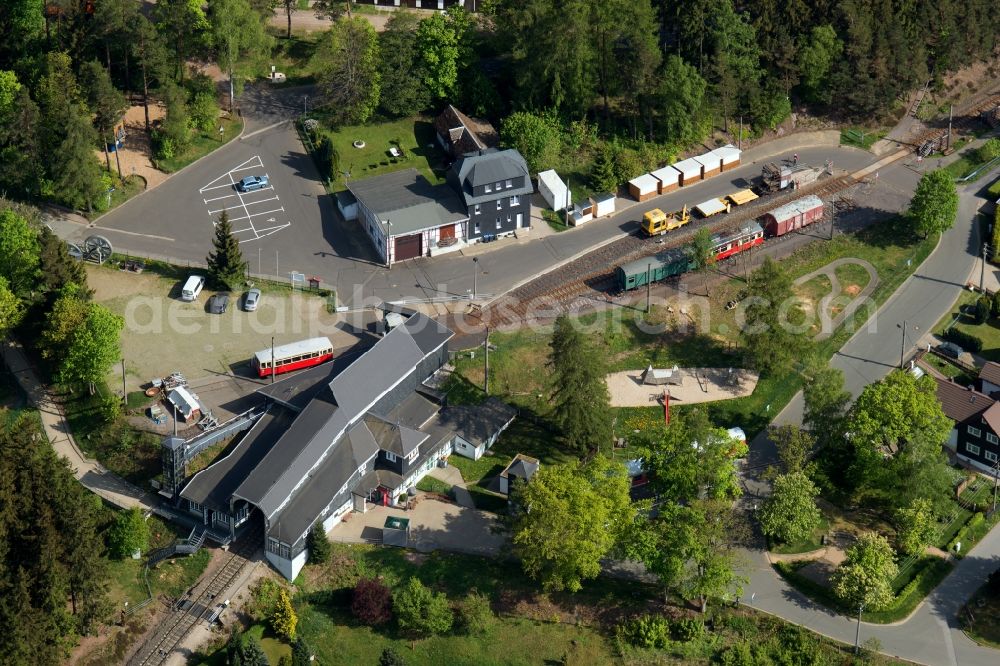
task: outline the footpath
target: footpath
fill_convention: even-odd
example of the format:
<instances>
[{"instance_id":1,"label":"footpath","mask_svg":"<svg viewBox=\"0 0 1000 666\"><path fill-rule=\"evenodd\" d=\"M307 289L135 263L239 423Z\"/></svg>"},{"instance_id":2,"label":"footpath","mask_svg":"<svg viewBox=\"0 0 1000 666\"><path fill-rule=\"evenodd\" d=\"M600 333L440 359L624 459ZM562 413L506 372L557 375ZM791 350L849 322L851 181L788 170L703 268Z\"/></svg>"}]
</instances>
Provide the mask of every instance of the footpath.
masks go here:
<instances>
[{"instance_id":1,"label":"footpath","mask_svg":"<svg viewBox=\"0 0 1000 666\"><path fill-rule=\"evenodd\" d=\"M143 491L105 468L95 460L86 456L79 448L70 431L68 423L61 408L53 399L39 379L37 372L31 364L20 343L9 339L3 342L2 350L4 362L15 377L30 404L38 410L45 434L57 455L68 460L75 476L86 488L117 507L124 508L140 507L146 511L152 511L157 503L154 495Z\"/></svg>"}]
</instances>

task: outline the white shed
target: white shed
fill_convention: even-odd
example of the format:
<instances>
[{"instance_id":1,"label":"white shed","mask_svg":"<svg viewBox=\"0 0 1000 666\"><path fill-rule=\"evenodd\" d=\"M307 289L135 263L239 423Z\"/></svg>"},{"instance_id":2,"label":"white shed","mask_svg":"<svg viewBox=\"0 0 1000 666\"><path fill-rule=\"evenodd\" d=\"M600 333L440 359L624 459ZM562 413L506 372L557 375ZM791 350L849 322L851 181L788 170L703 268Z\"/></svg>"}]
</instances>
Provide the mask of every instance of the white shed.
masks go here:
<instances>
[{"instance_id":1,"label":"white shed","mask_svg":"<svg viewBox=\"0 0 1000 666\"><path fill-rule=\"evenodd\" d=\"M616 208L616 196L612 193L603 193L592 196L593 208L592 213L595 218L603 217L614 213Z\"/></svg>"},{"instance_id":2,"label":"white shed","mask_svg":"<svg viewBox=\"0 0 1000 666\"><path fill-rule=\"evenodd\" d=\"M198 396L183 386L179 386L171 391L168 395L169 402L173 404L186 421L200 415L201 406L198 400Z\"/></svg>"},{"instance_id":3,"label":"white shed","mask_svg":"<svg viewBox=\"0 0 1000 666\"><path fill-rule=\"evenodd\" d=\"M683 186L689 185L702 179L702 174L703 164L692 158L691 158L672 164L672 167L680 173L680 185Z\"/></svg>"},{"instance_id":4,"label":"white shed","mask_svg":"<svg viewBox=\"0 0 1000 666\"><path fill-rule=\"evenodd\" d=\"M588 198L578 202L573 205L572 218L572 226L579 226L593 219L594 219L594 203L592 199Z\"/></svg>"},{"instance_id":5,"label":"white shed","mask_svg":"<svg viewBox=\"0 0 1000 666\"><path fill-rule=\"evenodd\" d=\"M650 173L659 181L659 193L661 194L676 190L681 185L681 173L672 166L666 166Z\"/></svg>"},{"instance_id":6,"label":"white shed","mask_svg":"<svg viewBox=\"0 0 1000 666\"><path fill-rule=\"evenodd\" d=\"M555 211L564 211L571 200L571 195L566 185L558 175L555 170L548 170L538 173L538 191L549 206Z\"/></svg>"},{"instance_id":7,"label":"white shed","mask_svg":"<svg viewBox=\"0 0 1000 666\"><path fill-rule=\"evenodd\" d=\"M641 202L649 199L655 196L659 193L659 180L650 174L646 173L629 181L629 193L637 200Z\"/></svg>"},{"instance_id":8,"label":"white shed","mask_svg":"<svg viewBox=\"0 0 1000 666\"><path fill-rule=\"evenodd\" d=\"M728 171L741 165L741 151L730 143L712 151L721 161L721 167L722 171Z\"/></svg>"},{"instance_id":9,"label":"white shed","mask_svg":"<svg viewBox=\"0 0 1000 666\"><path fill-rule=\"evenodd\" d=\"M692 158L704 166L702 173L703 178L708 178L721 172L721 158L712 151L706 153Z\"/></svg>"}]
</instances>

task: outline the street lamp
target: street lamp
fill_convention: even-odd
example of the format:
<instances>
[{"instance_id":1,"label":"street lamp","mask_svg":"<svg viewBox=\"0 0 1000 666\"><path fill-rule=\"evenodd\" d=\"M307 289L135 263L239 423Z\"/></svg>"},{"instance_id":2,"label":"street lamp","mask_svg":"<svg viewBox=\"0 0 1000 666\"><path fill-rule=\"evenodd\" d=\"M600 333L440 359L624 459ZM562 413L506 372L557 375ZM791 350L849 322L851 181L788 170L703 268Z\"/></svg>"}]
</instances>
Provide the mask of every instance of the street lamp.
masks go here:
<instances>
[{"instance_id":1,"label":"street lamp","mask_svg":"<svg viewBox=\"0 0 1000 666\"><path fill-rule=\"evenodd\" d=\"M901 328L901 340L900 359L899 366L902 370L904 366L905 340L905 335L907 327L907 322L904 320L901 324L897 324L897 327ZM919 331L919 327L915 326L911 326L913 331Z\"/></svg>"},{"instance_id":2,"label":"street lamp","mask_svg":"<svg viewBox=\"0 0 1000 666\"><path fill-rule=\"evenodd\" d=\"M386 268L391 270L391 261L390 257L391 245L391 221L388 219L385 220L386 230L386 251L385 255L386 263Z\"/></svg>"},{"instance_id":3,"label":"street lamp","mask_svg":"<svg viewBox=\"0 0 1000 666\"><path fill-rule=\"evenodd\" d=\"M478 257L473 257L474 269L474 283L472 295L472 300L475 301L477 297L478 289L478 264L479 262Z\"/></svg>"},{"instance_id":4,"label":"street lamp","mask_svg":"<svg viewBox=\"0 0 1000 666\"><path fill-rule=\"evenodd\" d=\"M859 603L858 617L854 650L855 654L858 654L860 651L860 645L859 641L860 637L861 619L864 605Z\"/></svg>"}]
</instances>

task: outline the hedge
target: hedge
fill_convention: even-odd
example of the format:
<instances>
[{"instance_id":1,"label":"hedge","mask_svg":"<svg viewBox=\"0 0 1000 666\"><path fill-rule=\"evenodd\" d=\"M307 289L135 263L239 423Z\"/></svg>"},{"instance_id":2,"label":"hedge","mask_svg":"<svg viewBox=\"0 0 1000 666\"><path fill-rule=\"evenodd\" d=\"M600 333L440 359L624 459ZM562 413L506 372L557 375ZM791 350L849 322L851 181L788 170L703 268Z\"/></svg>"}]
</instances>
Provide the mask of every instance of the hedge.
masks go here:
<instances>
[{"instance_id":1,"label":"hedge","mask_svg":"<svg viewBox=\"0 0 1000 666\"><path fill-rule=\"evenodd\" d=\"M992 254L991 262L995 263L1000 263L1000 205L997 205L994 214L994 219L992 227L992 240L991 244ZM1000 179L989 188L990 200L996 198L1000 199Z\"/></svg>"},{"instance_id":2,"label":"hedge","mask_svg":"<svg viewBox=\"0 0 1000 666\"><path fill-rule=\"evenodd\" d=\"M947 552L953 553L957 544L961 543L965 544L963 550L967 552L972 547L969 543L969 538L970 534L976 534L978 529L985 523L985 515L981 512L976 512L958 531L954 537L947 545ZM956 557L961 557L964 553L955 553Z\"/></svg>"},{"instance_id":3,"label":"hedge","mask_svg":"<svg viewBox=\"0 0 1000 666\"><path fill-rule=\"evenodd\" d=\"M958 345L966 351L977 353L981 351L983 346L982 340L978 337L965 332L952 326L942 335L945 339Z\"/></svg>"}]
</instances>

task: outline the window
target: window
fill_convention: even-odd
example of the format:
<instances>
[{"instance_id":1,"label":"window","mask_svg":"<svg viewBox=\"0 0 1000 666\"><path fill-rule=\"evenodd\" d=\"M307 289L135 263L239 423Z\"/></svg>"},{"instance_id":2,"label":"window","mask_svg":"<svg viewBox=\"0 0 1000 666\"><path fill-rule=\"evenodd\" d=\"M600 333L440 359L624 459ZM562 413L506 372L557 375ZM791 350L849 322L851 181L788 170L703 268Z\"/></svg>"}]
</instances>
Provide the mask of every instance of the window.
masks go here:
<instances>
[{"instance_id":1,"label":"window","mask_svg":"<svg viewBox=\"0 0 1000 666\"><path fill-rule=\"evenodd\" d=\"M502 188L502 182L497 182L495 185L495 189L496 191L500 191Z\"/></svg>"},{"instance_id":2,"label":"window","mask_svg":"<svg viewBox=\"0 0 1000 666\"><path fill-rule=\"evenodd\" d=\"M967 443L965 447L968 454L979 456L981 450L979 446Z\"/></svg>"},{"instance_id":3,"label":"window","mask_svg":"<svg viewBox=\"0 0 1000 666\"><path fill-rule=\"evenodd\" d=\"M189 500L189 509L194 512L202 512L202 508L201 505L193 501Z\"/></svg>"},{"instance_id":4,"label":"window","mask_svg":"<svg viewBox=\"0 0 1000 666\"><path fill-rule=\"evenodd\" d=\"M229 525L230 519L227 513L217 512L214 517L216 522Z\"/></svg>"},{"instance_id":5,"label":"window","mask_svg":"<svg viewBox=\"0 0 1000 666\"><path fill-rule=\"evenodd\" d=\"M497 210L501 210L502 208L502 200L498 199L496 202L496 208Z\"/></svg>"},{"instance_id":6,"label":"window","mask_svg":"<svg viewBox=\"0 0 1000 666\"><path fill-rule=\"evenodd\" d=\"M487 194L488 193L492 192L492 187L489 183L484 186L484 190Z\"/></svg>"},{"instance_id":7,"label":"window","mask_svg":"<svg viewBox=\"0 0 1000 666\"><path fill-rule=\"evenodd\" d=\"M997 462L999 456L995 453L990 451L985 451L983 455L988 461L993 462Z\"/></svg>"},{"instance_id":8,"label":"window","mask_svg":"<svg viewBox=\"0 0 1000 666\"><path fill-rule=\"evenodd\" d=\"M988 442L995 445L1000 443L1000 439L994 434L990 432L986 432L986 438Z\"/></svg>"},{"instance_id":9,"label":"window","mask_svg":"<svg viewBox=\"0 0 1000 666\"><path fill-rule=\"evenodd\" d=\"M383 453L385 453L385 457L387 461L391 462L395 462L397 461L397 457L394 453L387 451Z\"/></svg>"},{"instance_id":10,"label":"window","mask_svg":"<svg viewBox=\"0 0 1000 666\"><path fill-rule=\"evenodd\" d=\"M506 180L505 181L505 187L507 188L511 188L513 187L512 180L508 179Z\"/></svg>"},{"instance_id":11,"label":"window","mask_svg":"<svg viewBox=\"0 0 1000 666\"><path fill-rule=\"evenodd\" d=\"M498 230L502 228L501 217L497 215L496 220L496 229Z\"/></svg>"},{"instance_id":12,"label":"window","mask_svg":"<svg viewBox=\"0 0 1000 666\"><path fill-rule=\"evenodd\" d=\"M474 214L478 216L481 212L481 205L477 204L476 204L474 208Z\"/></svg>"},{"instance_id":13,"label":"window","mask_svg":"<svg viewBox=\"0 0 1000 666\"><path fill-rule=\"evenodd\" d=\"M967 428L967 433L975 437L981 437L981 430L970 425Z\"/></svg>"},{"instance_id":14,"label":"window","mask_svg":"<svg viewBox=\"0 0 1000 666\"><path fill-rule=\"evenodd\" d=\"M408 463L411 463L416 459L419 452L419 448L417 448L412 451L409 455L407 455L406 459Z\"/></svg>"},{"instance_id":15,"label":"window","mask_svg":"<svg viewBox=\"0 0 1000 666\"><path fill-rule=\"evenodd\" d=\"M480 235L480 224L481 223L477 222L474 225L474 233L478 235L479 233Z\"/></svg>"},{"instance_id":16,"label":"window","mask_svg":"<svg viewBox=\"0 0 1000 666\"><path fill-rule=\"evenodd\" d=\"M510 197L509 204L511 207L518 206L519 204L519 197L518 195L514 195Z\"/></svg>"}]
</instances>

